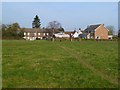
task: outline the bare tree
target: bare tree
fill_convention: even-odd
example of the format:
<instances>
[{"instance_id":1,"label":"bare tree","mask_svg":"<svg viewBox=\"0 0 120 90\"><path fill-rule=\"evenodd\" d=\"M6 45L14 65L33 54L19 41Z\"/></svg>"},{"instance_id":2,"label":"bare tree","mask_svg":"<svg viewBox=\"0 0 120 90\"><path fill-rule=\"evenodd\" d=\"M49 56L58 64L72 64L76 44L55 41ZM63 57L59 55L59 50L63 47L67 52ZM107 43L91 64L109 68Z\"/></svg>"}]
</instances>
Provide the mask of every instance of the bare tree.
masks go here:
<instances>
[{"instance_id":1,"label":"bare tree","mask_svg":"<svg viewBox=\"0 0 120 90\"><path fill-rule=\"evenodd\" d=\"M57 29L61 28L61 23L60 23L57 21L52 21L51 23L50 21L47 27L48 28L53 29Z\"/></svg>"},{"instance_id":2,"label":"bare tree","mask_svg":"<svg viewBox=\"0 0 120 90\"><path fill-rule=\"evenodd\" d=\"M105 27L109 30L108 34L110 35L113 35L115 33L115 29L113 25L110 25Z\"/></svg>"}]
</instances>

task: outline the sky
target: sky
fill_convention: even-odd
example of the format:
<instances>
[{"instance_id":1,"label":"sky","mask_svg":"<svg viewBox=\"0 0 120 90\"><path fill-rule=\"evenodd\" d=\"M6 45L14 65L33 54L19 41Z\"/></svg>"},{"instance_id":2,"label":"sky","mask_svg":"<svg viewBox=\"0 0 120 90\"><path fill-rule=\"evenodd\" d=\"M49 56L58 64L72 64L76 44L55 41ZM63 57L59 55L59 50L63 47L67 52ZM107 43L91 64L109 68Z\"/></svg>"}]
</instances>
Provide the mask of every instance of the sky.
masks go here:
<instances>
[{"instance_id":1,"label":"sky","mask_svg":"<svg viewBox=\"0 0 120 90\"><path fill-rule=\"evenodd\" d=\"M80 28L85 29L88 25L97 24L105 24L105 26L112 25L115 27L116 31L118 30L118 3L116 2L3 2L2 5L2 23L6 24L10 24L16 22L18 22L19 23L21 27L30 28L32 27L32 22L35 15L38 15L40 19L41 23L41 27L45 27L48 26L48 23L55 20L61 23L63 28L67 31L70 30L72 30Z\"/></svg>"},{"instance_id":2,"label":"sky","mask_svg":"<svg viewBox=\"0 0 120 90\"><path fill-rule=\"evenodd\" d=\"M0 0L3 2L119 2L119 0Z\"/></svg>"},{"instance_id":3,"label":"sky","mask_svg":"<svg viewBox=\"0 0 120 90\"><path fill-rule=\"evenodd\" d=\"M119 14L118 19L118 28L120 31L120 1L118 4L118 16Z\"/></svg>"}]
</instances>

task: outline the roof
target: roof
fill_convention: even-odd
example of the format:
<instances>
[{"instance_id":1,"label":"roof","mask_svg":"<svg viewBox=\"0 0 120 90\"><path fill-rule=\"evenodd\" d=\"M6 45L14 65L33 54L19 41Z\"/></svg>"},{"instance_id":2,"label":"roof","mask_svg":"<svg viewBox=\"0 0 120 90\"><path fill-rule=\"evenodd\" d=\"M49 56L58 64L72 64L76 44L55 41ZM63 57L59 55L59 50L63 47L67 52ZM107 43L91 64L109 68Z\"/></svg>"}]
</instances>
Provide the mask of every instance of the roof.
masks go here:
<instances>
[{"instance_id":1,"label":"roof","mask_svg":"<svg viewBox=\"0 0 120 90\"><path fill-rule=\"evenodd\" d=\"M88 37L86 36L90 33L86 33L84 34L80 34L79 36L83 38Z\"/></svg>"},{"instance_id":2,"label":"roof","mask_svg":"<svg viewBox=\"0 0 120 90\"><path fill-rule=\"evenodd\" d=\"M24 32L28 32L33 33L37 31L39 33L43 33L41 32L46 33L53 32L54 31L56 33L61 32L57 29L53 30L49 29L45 29L35 28L26 28L25 27Z\"/></svg>"},{"instance_id":3,"label":"roof","mask_svg":"<svg viewBox=\"0 0 120 90\"><path fill-rule=\"evenodd\" d=\"M95 32L93 31L101 25L102 24L98 24L96 25L91 25L87 27L84 31L86 33Z\"/></svg>"},{"instance_id":4,"label":"roof","mask_svg":"<svg viewBox=\"0 0 120 90\"><path fill-rule=\"evenodd\" d=\"M73 35L74 31L66 31L63 33L67 34L71 34L72 33Z\"/></svg>"},{"instance_id":5,"label":"roof","mask_svg":"<svg viewBox=\"0 0 120 90\"><path fill-rule=\"evenodd\" d=\"M33 28L26 28L25 27L24 32L31 32L32 33L36 32L37 29L37 32L42 32L42 30L41 29Z\"/></svg>"}]
</instances>

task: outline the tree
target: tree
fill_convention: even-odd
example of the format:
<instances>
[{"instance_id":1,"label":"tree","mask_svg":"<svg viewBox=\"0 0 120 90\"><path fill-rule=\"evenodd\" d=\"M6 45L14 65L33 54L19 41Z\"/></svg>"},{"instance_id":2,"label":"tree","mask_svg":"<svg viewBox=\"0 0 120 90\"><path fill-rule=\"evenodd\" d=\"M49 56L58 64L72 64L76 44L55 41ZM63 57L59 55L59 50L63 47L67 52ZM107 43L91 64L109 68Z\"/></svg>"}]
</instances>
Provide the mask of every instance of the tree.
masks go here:
<instances>
[{"instance_id":1,"label":"tree","mask_svg":"<svg viewBox=\"0 0 120 90\"><path fill-rule=\"evenodd\" d=\"M45 27L41 28L44 29L45 29Z\"/></svg>"},{"instance_id":2,"label":"tree","mask_svg":"<svg viewBox=\"0 0 120 90\"><path fill-rule=\"evenodd\" d=\"M57 29L61 28L61 23L60 23L57 21L52 21L51 23L50 21L47 27L48 28L53 29Z\"/></svg>"},{"instance_id":3,"label":"tree","mask_svg":"<svg viewBox=\"0 0 120 90\"><path fill-rule=\"evenodd\" d=\"M2 29L2 30L7 28L7 25L3 24L1 25Z\"/></svg>"},{"instance_id":4,"label":"tree","mask_svg":"<svg viewBox=\"0 0 120 90\"><path fill-rule=\"evenodd\" d=\"M13 23L12 26L13 28L20 29L20 25L17 23Z\"/></svg>"},{"instance_id":5,"label":"tree","mask_svg":"<svg viewBox=\"0 0 120 90\"><path fill-rule=\"evenodd\" d=\"M105 27L109 30L108 34L110 35L113 35L114 34L114 30L115 30L114 26L110 25Z\"/></svg>"},{"instance_id":6,"label":"tree","mask_svg":"<svg viewBox=\"0 0 120 90\"><path fill-rule=\"evenodd\" d=\"M20 27L18 23L12 23L14 24L7 25L3 24L2 27L2 35L3 39L18 39L23 37L23 31Z\"/></svg>"},{"instance_id":7,"label":"tree","mask_svg":"<svg viewBox=\"0 0 120 90\"><path fill-rule=\"evenodd\" d=\"M78 29L81 31L81 28Z\"/></svg>"},{"instance_id":8,"label":"tree","mask_svg":"<svg viewBox=\"0 0 120 90\"><path fill-rule=\"evenodd\" d=\"M64 32L64 28L62 27L61 26L58 30L62 32Z\"/></svg>"},{"instance_id":9,"label":"tree","mask_svg":"<svg viewBox=\"0 0 120 90\"><path fill-rule=\"evenodd\" d=\"M36 15L33 22L32 23L32 27L35 28L40 28L40 24L41 26L40 22L41 24L39 17Z\"/></svg>"}]
</instances>

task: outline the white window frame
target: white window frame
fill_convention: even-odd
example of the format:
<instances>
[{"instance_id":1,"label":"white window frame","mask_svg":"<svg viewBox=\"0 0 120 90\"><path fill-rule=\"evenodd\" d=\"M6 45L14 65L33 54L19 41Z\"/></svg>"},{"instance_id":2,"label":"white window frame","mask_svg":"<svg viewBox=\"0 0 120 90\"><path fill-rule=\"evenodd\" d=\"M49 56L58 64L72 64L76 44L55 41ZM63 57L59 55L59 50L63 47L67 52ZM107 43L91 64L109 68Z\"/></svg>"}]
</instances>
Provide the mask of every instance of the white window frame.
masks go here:
<instances>
[{"instance_id":1,"label":"white window frame","mask_svg":"<svg viewBox=\"0 0 120 90\"><path fill-rule=\"evenodd\" d=\"M40 35L40 33L37 34Z\"/></svg>"},{"instance_id":2,"label":"white window frame","mask_svg":"<svg viewBox=\"0 0 120 90\"><path fill-rule=\"evenodd\" d=\"M36 33L33 34L36 36Z\"/></svg>"},{"instance_id":3,"label":"white window frame","mask_svg":"<svg viewBox=\"0 0 120 90\"><path fill-rule=\"evenodd\" d=\"M27 34L28 35L30 35L29 31Z\"/></svg>"},{"instance_id":4,"label":"white window frame","mask_svg":"<svg viewBox=\"0 0 120 90\"><path fill-rule=\"evenodd\" d=\"M26 35L26 32L24 32L24 35Z\"/></svg>"}]
</instances>

